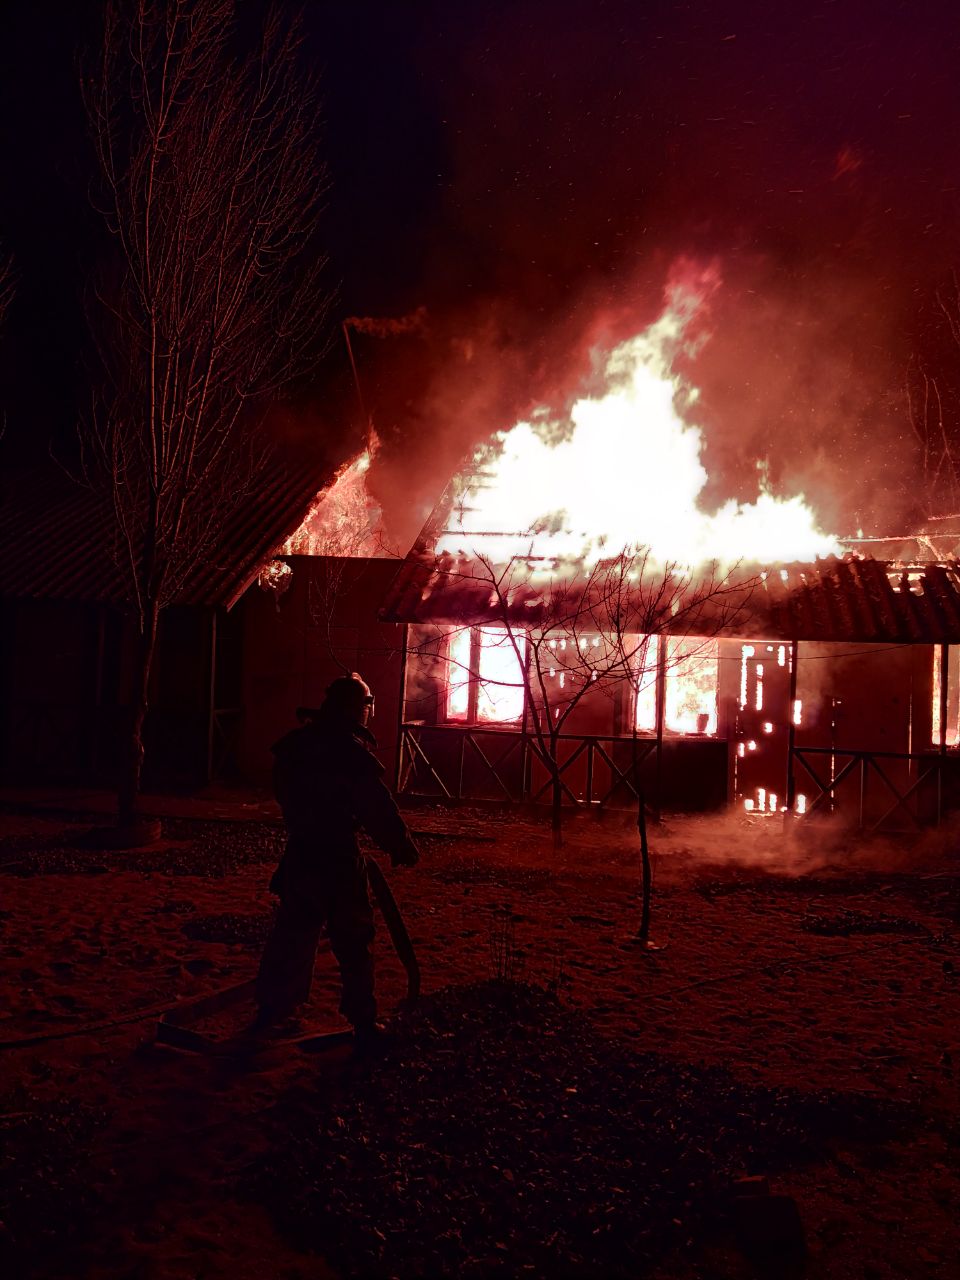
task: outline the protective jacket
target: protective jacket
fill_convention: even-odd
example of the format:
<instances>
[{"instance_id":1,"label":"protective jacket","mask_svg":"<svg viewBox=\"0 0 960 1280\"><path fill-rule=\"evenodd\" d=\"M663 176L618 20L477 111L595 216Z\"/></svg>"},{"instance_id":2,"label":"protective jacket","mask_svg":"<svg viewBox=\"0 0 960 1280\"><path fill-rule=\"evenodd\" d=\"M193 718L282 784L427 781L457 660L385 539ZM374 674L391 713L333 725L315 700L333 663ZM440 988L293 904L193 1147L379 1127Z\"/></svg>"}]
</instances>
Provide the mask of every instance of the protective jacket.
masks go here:
<instances>
[{"instance_id":1,"label":"protective jacket","mask_svg":"<svg viewBox=\"0 0 960 1280\"><path fill-rule=\"evenodd\" d=\"M325 708L306 724L286 734L274 746L274 788L288 831L288 845L271 887L280 893L290 880L334 874L359 858L358 831L362 828L397 866L415 863L418 855L395 803L383 780L383 767L371 751L377 742L365 726Z\"/></svg>"}]
</instances>

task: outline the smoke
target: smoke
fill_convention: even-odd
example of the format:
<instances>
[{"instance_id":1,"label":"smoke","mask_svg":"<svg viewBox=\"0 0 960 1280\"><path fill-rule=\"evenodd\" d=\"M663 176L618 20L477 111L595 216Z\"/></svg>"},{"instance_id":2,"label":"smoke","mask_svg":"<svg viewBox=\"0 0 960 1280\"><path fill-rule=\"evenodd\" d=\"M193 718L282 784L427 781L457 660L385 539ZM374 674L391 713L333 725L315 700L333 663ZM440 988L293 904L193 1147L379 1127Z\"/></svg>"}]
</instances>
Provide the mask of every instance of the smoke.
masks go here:
<instances>
[{"instance_id":1,"label":"smoke","mask_svg":"<svg viewBox=\"0 0 960 1280\"><path fill-rule=\"evenodd\" d=\"M846 877L869 873L929 873L956 868L957 839L960 834L960 817L955 816L935 829L885 835L857 831L839 817L815 814L783 823L778 817L748 818L735 812L724 815L668 819L664 828L652 841L663 876L669 876L668 859L678 856L702 868L746 869L762 871L778 876L806 876L824 873Z\"/></svg>"},{"instance_id":2,"label":"smoke","mask_svg":"<svg viewBox=\"0 0 960 1280\"><path fill-rule=\"evenodd\" d=\"M344 322L344 326L358 333L380 338L394 337L419 332L424 329L427 319L427 310L425 306L419 306L410 314L396 318L349 317Z\"/></svg>"},{"instance_id":3,"label":"smoke","mask_svg":"<svg viewBox=\"0 0 960 1280\"><path fill-rule=\"evenodd\" d=\"M914 501L915 447L906 423L902 381L906 355L881 284L854 268L822 271L810 267L797 277L785 272L770 255L740 254L724 262L724 284L712 301L709 336L687 373L702 392L697 410L707 444L703 460L711 480L703 499L707 505L732 497L745 501L755 492L759 474L777 496L801 494L815 507L822 526L840 535L855 535L859 528L872 535L889 535L916 519Z\"/></svg>"},{"instance_id":4,"label":"smoke","mask_svg":"<svg viewBox=\"0 0 960 1280\"><path fill-rule=\"evenodd\" d=\"M367 293L350 299L354 313L410 315L425 307L430 321L376 341L357 328L356 359L365 397L385 446L370 481L401 541L410 541L455 469L491 431L506 428L540 403L559 409L591 370L590 351L644 329L658 313L672 262L718 262L724 283L710 303L709 338L686 373L703 390L697 413L706 437L710 503L756 494L758 460L778 496L800 491L815 505L823 526L840 533L888 534L915 520L916 456L903 395L917 309L958 253L952 18L854 0L816 12L776 10L758 0L720 7L703 0L672 7L611 0L600 6L565 0L517 0L457 10L426 5L408 40L412 139L406 168L419 185L400 190L371 237L369 212L361 222ZM390 47L391 102L363 108L387 116L398 146L405 120Z\"/></svg>"},{"instance_id":5,"label":"smoke","mask_svg":"<svg viewBox=\"0 0 960 1280\"><path fill-rule=\"evenodd\" d=\"M402 381L420 367L419 384L383 430L384 400L373 411L387 445L370 481L397 541L408 546L451 477L490 436L545 406L559 416L575 397L596 391L600 355L653 322L672 287L694 285L705 300L691 327L693 348L678 357L678 369L700 394L685 416L702 428L706 446L703 458L710 480L700 502L710 512L730 499L752 503L764 487L781 499L801 493L816 511L820 527L844 535L887 535L916 520L914 443L905 424L897 337L877 284L853 271L789 278L769 256L755 253L698 261L689 255L658 261L659 279L622 278L615 289L595 281L584 286L569 314L535 325L513 298L490 300L479 315L466 307L405 338L393 368ZM381 383L389 380L388 361L377 359ZM598 459L598 482L605 466L616 467L617 459Z\"/></svg>"}]
</instances>

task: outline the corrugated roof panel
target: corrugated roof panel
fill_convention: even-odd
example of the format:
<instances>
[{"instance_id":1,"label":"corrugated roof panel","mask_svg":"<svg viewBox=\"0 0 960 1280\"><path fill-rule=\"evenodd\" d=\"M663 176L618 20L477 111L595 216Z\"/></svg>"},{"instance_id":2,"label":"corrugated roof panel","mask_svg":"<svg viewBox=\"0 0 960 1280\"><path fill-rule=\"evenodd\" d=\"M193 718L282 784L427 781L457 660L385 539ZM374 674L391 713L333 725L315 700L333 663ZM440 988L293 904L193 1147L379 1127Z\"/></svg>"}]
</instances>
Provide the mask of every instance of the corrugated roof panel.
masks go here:
<instances>
[{"instance_id":1,"label":"corrugated roof panel","mask_svg":"<svg viewBox=\"0 0 960 1280\"><path fill-rule=\"evenodd\" d=\"M950 573L945 565L938 564L927 567L926 583L932 610L942 626L944 630L960 629L960 587L956 572Z\"/></svg>"},{"instance_id":2,"label":"corrugated roof panel","mask_svg":"<svg viewBox=\"0 0 960 1280\"><path fill-rule=\"evenodd\" d=\"M729 633L792 640L854 641L860 643L960 643L960 573L956 562L905 566L860 557L830 558L813 563L768 567L762 580L757 570L742 572L743 594L735 617L723 627ZM381 611L385 621L496 621L498 610L490 604L488 586L479 577L471 580L469 561L439 561L423 550L408 556ZM535 613L518 607L513 615L518 622L536 622ZM704 625L712 612L705 607L702 614Z\"/></svg>"},{"instance_id":3,"label":"corrugated roof panel","mask_svg":"<svg viewBox=\"0 0 960 1280\"><path fill-rule=\"evenodd\" d=\"M886 579L883 571L879 570L879 579L873 571L876 562L852 560L837 566L837 572L843 583L844 594L851 606L851 612L857 621L852 625L861 627L864 634L871 633L881 638L895 621L893 614L885 605L886 595L884 586Z\"/></svg>"},{"instance_id":4,"label":"corrugated roof panel","mask_svg":"<svg viewBox=\"0 0 960 1280\"><path fill-rule=\"evenodd\" d=\"M49 598L122 604L126 597L126 580L118 561L124 549L110 508L98 495L59 472L47 470L8 480L0 508L0 595L17 598ZM248 497L227 518L217 534L214 553L199 557L176 595L177 604L233 605L267 560L297 528L320 489L334 478L335 466L277 456L266 465Z\"/></svg>"}]
</instances>

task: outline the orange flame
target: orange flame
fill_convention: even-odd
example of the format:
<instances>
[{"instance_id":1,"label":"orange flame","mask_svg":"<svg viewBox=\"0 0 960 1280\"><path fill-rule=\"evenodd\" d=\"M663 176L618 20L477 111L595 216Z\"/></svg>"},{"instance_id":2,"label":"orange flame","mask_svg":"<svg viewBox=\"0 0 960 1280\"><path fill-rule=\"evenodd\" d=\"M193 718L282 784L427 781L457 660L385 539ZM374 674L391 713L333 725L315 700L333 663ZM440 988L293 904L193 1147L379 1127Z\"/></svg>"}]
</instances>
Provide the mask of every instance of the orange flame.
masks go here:
<instances>
[{"instance_id":1,"label":"orange flame","mask_svg":"<svg viewBox=\"0 0 960 1280\"><path fill-rule=\"evenodd\" d=\"M277 555L316 555L346 557L375 557L383 554L381 531L381 509L366 489L366 476L379 445L376 434L372 432L367 447L339 470L333 484L318 494L302 523L280 548Z\"/></svg>"},{"instance_id":2,"label":"orange flame","mask_svg":"<svg viewBox=\"0 0 960 1280\"><path fill-rule=\"evenodd\" d=\"M602 356L605 392L577 399L566 417L553 416L546 407L494 437L493 446L476 455L476 472L467 485L437 550L468 556L479 552L498 565L522 557L589 564L642 548L658 564L694 567L709 562L731 565L740 561L789 562L842 552L836 540L822 532L802 495L779 500L768 489L762 467L758 462L758 496L752 504L730 501L711 515L697 505L708 478L701 460L704 433L694 421L699 391L673 369L678 355L693 356L705 336L693 334L693 322L716 281L704 273L696 283L670 286L664 311L648 329Z\"/></svg>"}]
</instances>

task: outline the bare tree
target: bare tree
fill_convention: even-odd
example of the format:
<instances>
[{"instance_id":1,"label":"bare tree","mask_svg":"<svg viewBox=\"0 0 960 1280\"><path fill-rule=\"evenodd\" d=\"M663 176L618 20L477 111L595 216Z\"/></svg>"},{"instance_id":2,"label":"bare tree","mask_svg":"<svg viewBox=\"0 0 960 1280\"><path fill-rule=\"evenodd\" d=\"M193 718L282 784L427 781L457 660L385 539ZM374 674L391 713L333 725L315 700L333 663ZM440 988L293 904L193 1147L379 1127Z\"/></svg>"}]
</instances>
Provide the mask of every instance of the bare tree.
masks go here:
<instances>
[{"instance_id":1,"label":"bare tree","mask_svg":"<svg viewBox=\"0 0 960 1280\"><path fill-rule=\"evenodd\" d=\"M500 645L509 656L502 679L483 678L489 697L491 688L522 690L524 723L534 754L548 775L554 845L561 845L565 783L564 732L586 698L625 699L632 750L632 780L638 802L638 829L641 870L641 914L636 941L648 947L652 878L636 714L638 698L672 667L706 661L705 650L719 633L735 629L748 608L759 577L733 568L707 565L694 572L677 565L656 565L646 550L630 549L589 566L562 563L547 573L531 574L531 561L516 556L503 566L478 553L468 561L436 561L433 576L446 577L444 593L460 599L465 617L482 618L487 643ZM454 629L447 644L445 661L462 683L477 681L480 673L456 654L470 647L454 643L467 629ZM429 653L437 652L436 638L426 637L423 648Z\"/></svg>"},{"instance_id":2,"label":"bare tree","mask_svg":"<svg viewBox=\"0 0 960 1280\"><path fill-rule=\"evenodd\" d=\"M13 299L15 286L12 258L8 257L0 257L0 330L1 332L6 318L6 314ZM6 424L5 417L0 413L0 439L4 435Z\"/></svg>"},{"instance_id":3,"label":"bare tree","mask_svg":"<svg viewBox=\"0 0 960 1280\"><path fill-rule=\"evenodd\" d=\"M941 558L956 547L955 521L960 517L960 381L957 362L960 355L960 277L955 269L935 289L929 314L918 347L908 365L905 380L907 416L917 444L921 491L911 490L911 497L925 503L929 529L917 538L933 558Z\"/></svg>"},{"instance_id":4,"label":"bare tree","mask_svg":"<svg viewBox=\"0 0 960 1280\"><path fill-rule=\"evenodd\" d=\"M909 366L906 379L906 391L908 418L918 446L921 483L921 497L927 508L927 518L931 520L954 519L960 511L960 470L957 463L957 451L943 397L939 378L917 357ZM934 558L939 558L942 553L927 533L918 537Z\"/></svg>"},{"instance_id":5,"label":"bare tree","mask_svg":"<svg viewBox=\"0 0 960 1280\"><path fill-rule=\"evenodd\" d=\"M315 87L300 74L298 30L271 11L253 51L238 56L233 0L110 0L99 59L85 85L85 98L102 181L102 211L116 247L115 261L97 293L96 334L102 377L92 413L82 429L85 477L113 507L117 555L140 629L129 740L119 797L121 822L135 816L143 759L143 731L159 617L191 572L212 550L249 489L258 459L257 429L269 404L323 354L319 338L330 301L321 276L326 261L314 245L327 179L317 151L318 108Z\"/></svg>"}]
</instances>

